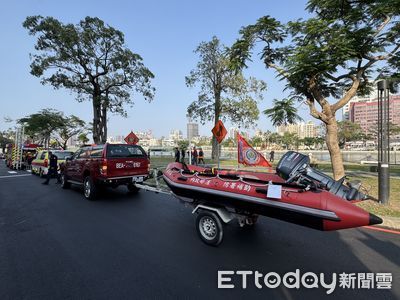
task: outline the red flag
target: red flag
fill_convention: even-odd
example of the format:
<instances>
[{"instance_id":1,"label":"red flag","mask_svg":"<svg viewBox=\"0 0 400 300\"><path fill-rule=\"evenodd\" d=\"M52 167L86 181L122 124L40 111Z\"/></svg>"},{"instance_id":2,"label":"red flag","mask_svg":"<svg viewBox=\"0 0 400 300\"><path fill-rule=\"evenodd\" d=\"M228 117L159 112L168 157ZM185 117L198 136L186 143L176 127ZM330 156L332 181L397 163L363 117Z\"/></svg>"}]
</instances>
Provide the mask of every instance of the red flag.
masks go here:
<instances>
[{"instance_id":1,"label":"red flag","mask_svg":"<svg viewBox=\"0 0 400 300\"><path fill-rule=\"evenodd\" d=\"M238 154L238 163L239 163L250 166L258 166L271 167L271 164L264 158L262 154L258 152L250 146L246 140L238 133L237 132Z\"/></svg>"}]
</instances>

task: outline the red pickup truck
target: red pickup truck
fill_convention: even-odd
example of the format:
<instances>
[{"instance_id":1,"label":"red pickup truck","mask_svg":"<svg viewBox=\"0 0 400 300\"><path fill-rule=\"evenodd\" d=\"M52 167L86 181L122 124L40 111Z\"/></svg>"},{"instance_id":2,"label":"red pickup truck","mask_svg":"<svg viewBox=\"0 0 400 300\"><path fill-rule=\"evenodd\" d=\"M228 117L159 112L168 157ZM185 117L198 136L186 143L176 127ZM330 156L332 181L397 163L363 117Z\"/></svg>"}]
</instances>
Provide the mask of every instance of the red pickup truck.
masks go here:
<instances>
[{"instance_id":1,"label":"red pickup truck","mask_svg":"<svg viewBox=\"0 0 400 300\"><path fill-rule=\"evenodd\" d=\"M67 158L66 163L62 166L61 179L61 187L65 189L70 187L70 184L82 185L84 190L84 196L91 200L95 199L99 186L104 185L115 187L122 185L126 185L129 191L137 193L138 189L135 184L140 183L148 178L150 169L150 162L144 150L139 145L121 144L107 144L83 147L74 153L72 157Z\"/></svg>"}]
</instances>

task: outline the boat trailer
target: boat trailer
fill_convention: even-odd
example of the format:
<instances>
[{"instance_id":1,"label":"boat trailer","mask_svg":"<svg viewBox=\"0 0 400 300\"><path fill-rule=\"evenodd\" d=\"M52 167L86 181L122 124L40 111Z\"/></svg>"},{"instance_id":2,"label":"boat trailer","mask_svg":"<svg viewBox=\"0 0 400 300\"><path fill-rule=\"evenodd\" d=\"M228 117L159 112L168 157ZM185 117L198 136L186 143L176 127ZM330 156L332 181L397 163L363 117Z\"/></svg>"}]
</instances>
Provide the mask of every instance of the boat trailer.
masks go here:
<instances>
[{"instance_id":1,"label":"boat trailer","mask_svg":"<svg viewBox=\"0 0 400 300\"><path fill-rule=\"evenodd\" d=\"M136 187L147 192L153 192L157 194L163 194L172 196L180 201L178 202L192 209L192 214L197 214L195 223L197 232L201 240L205 243L212 246L217 246L222 242L224 234L224 225L227 224L236 219L240 227L243 228L253 227L258 219L258 215L247 212L241 212L235 211L231 208L223 206L216 206L202 202L200 203L194 199L181 197L176 195L170 190L160 184L159 179L163 176L161 171L158 168L152 169L152 177L155 181L155 186L144 184L136 184Z\"/></svg>"}]
</instances>

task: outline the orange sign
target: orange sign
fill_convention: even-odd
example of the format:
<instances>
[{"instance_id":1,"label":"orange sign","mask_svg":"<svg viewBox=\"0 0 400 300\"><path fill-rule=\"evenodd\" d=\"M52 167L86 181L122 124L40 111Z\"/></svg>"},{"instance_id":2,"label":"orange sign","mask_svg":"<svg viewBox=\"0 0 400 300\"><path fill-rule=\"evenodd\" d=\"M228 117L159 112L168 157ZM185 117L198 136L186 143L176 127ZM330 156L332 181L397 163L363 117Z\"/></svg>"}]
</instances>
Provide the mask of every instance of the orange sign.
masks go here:
<instances>
[{"instance_id":1,"label":"orange sign","mask_svg":"<svg viewBox=\"0 0 400 300\"><path fill-rule=\"evenodd\" d=\"M128 136L124 137L126 138L124 139L127 144L132 144L134 145L138 143L139 142L139 138L131 131L128 135Z\"/></svg>"},{"instance_id":2,"label":"orange sign","mask_svg":"<svg viewBox=\"0 0 400 300\"><path fill-rule=\"evenodd\" d=\"M220 120L219 120L212 130L213 135L215 136L219 144L220 143L221 143L225 137L227 133L227 131L223 124L224 123Z\"/></svg>"}]
</instances>

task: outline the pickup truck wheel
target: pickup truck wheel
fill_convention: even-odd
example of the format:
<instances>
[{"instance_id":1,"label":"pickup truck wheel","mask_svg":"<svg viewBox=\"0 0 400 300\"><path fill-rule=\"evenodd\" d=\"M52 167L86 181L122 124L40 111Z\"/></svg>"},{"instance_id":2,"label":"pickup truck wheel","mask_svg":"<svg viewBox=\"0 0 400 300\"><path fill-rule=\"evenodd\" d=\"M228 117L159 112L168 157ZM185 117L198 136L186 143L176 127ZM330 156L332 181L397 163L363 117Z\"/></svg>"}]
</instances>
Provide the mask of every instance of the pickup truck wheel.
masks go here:
<instances>
[{"instance_id":1,"label":"pickup truck wheel","mask_svg":"<svg viewBox=\"0 0 400 300\"><path fill-rule=\"evenodd\" d=\"M84 195L86 199L91 200L95 200L97 188L90 176L86 176L88 177L85 177L83 186L84 190Z\"/></svg>"},{"instance_id":2,"label":"pickup truck wheel","mask_svg":"<svg viewBox=\"0 0 400 300\"><path fill-rule=\"evenodd\" d=\"M66 175L63 173L62 175L61 173L60 180L61 180L61 184L60 184L63 189L67 189L70 188L70 183L66 180L68 180Z\"/></svg>"},{"instance_id":3,"label":"pickup truck wheel","mask_svg":"<svg viewBox=\"0 0 400 300\"><path fill-rule=\"evenodd\" d=\"M137 188L135 184L128 184L127 187L129 192L132 193L138 193L140 189L138 187Z\"/></svg>"},{"instance_id":4,"label":"pickup truck wheel","mask_svg":"<svg viewBox=\"0 0 400 300\"><path fill-rule=\"evenodd\" d=\"M196 219L196 228L199 235L202 241L207 244L213 246L218 246L222 242L223 236L223 226L221 221L219 217L213 212L208 211L204 211L199 213Z\"/></svg>"}]
</instances>

